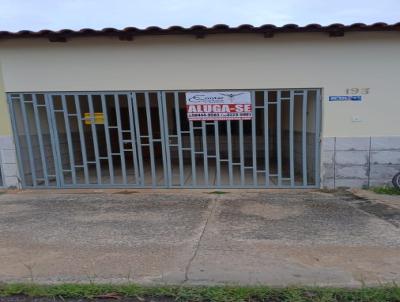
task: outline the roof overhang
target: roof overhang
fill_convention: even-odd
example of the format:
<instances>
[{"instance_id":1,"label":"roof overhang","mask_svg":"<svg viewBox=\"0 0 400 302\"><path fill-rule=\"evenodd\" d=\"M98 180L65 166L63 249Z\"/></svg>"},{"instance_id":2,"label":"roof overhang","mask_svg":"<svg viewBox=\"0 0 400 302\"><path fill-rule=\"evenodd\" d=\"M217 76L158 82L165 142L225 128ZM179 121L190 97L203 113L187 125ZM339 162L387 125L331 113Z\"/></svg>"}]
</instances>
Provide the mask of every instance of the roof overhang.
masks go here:
<instances>
[{"instance_id":1,"label":"roof overhang","mask_svg":"<svg viewBox=\"0 0 400 302\"><path fill-rule=\"evenodd\" d=\"M136 36L167 35L192 35L198 38L203 38L208 35L219 34L260 34L267 38L272 38L275 34L290 33L326 33L331 37L338 37L343 36L347 32L377 32L400 31L400 23L390 24L380 22L368 25L363 23L355 23L350 25L346 25L337 23L325 26L318 24L309 24L304 26L300 26L295 24L288 24L281 26L277 26L269 24L258 26L254 26L245 24L235 27L231 27L224 24L220 24L209 27L198 25L190 27L173 26L166 28L162 28L154 26L141 29L134 27L128 27L123 29L107 28L99 30L86 28L78 30L64 29L58 31L46 30L34 31L24 30L16 32L0 31L0 39L31 38L46 38L53 42L66 42L68 38L81 37L103 37L110 36L117 37L121 40L130 41Z\"/></svg>"}]
</instances>

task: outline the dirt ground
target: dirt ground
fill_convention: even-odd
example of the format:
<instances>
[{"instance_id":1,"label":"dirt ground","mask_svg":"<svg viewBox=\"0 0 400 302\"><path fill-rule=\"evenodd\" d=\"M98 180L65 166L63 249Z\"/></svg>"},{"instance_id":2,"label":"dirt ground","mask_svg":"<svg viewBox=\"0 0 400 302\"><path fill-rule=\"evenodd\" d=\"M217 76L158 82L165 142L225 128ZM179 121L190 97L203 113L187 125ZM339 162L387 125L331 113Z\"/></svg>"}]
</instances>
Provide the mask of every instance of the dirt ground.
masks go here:
<instances>
[{"instance_id":1,"label":"dirt ground","mask_svg":"<svg viewBox=\"0 0 400 302\"><path fill-rule=\"evenodd\" d=\"M43 283L72 282L136 282L146 284L236 284L301 285L357 286L400 281L400 197L394 197L387 201L379 195L363 191L326 193L319 191L297 190L226 190L224 194L213 194L205 190L64 190L60 191L11 191L0 195L0 282L31 281Z\"/></svg>"}]
</instances>

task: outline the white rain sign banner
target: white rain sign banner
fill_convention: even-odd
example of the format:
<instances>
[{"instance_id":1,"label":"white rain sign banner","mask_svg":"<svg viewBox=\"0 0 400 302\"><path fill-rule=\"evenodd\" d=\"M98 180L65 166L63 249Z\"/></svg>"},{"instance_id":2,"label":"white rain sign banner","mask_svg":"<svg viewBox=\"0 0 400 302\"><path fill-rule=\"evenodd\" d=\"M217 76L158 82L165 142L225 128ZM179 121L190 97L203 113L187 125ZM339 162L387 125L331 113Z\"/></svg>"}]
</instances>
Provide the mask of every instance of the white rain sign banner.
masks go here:
<instances>
[{"instance_id":1,"label":"white rain sign banner","mask_svg":"<svg viewBox=\"0 0 400 302\"><path fill-rule=\"evenodd\" d=\"M230 120L250 120L252 116L251 94L247 91L223 91L211 92L208 91L204 92L186 92L186 102L187 116L190 121L207 121Z\"/></svg>"}]
</instances>

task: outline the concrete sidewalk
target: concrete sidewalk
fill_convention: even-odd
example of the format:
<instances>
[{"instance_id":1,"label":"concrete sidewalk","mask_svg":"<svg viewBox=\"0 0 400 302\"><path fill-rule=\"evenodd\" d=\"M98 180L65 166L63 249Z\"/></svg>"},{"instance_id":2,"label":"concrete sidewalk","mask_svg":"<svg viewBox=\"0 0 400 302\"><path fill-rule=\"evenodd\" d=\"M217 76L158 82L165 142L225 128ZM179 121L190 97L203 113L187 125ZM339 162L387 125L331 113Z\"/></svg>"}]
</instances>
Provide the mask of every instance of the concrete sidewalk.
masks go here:
<instances>
[{"instance_id":1,"label":"concrete sidewalk","mask_svg":"<svg viewBox=\"0 0 400 302\"><path fill-rule=\"evenodd\" d=\"M149 284L162 283L211 284L258 284L281 285L298 284L344 286L355 286L385 282L400 281L400 210L395 199L389 204L376 200L366 200L346 192L326 193L318 191L292 190L227 190L225 194L212 194L204 190L142 190L138 191L106 190L102 191L23 191L0 194L0 281L71 282L137 282Z\"/></svg>"}]
</instances>

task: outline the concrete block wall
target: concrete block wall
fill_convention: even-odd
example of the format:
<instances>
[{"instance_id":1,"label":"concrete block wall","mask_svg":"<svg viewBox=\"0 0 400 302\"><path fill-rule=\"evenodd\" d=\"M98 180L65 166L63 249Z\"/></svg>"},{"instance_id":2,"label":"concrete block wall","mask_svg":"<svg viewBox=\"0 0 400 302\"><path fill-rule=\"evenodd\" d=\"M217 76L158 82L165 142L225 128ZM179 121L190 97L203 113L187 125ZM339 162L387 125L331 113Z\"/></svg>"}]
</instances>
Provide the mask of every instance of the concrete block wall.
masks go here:
<instances>
[{"instance_id":1,"label":"concrete block wall","mask_svg":"<svg viewBox=\"0 0 400 302\"><path fill-rule=\"evenodd\" d=\"M400 171L400 136L392 136L390 137L327 137L322 139L321 150L321 170L322 186L327 188L350 187L370 187L390 184L393 176Z\"/></svg>"},{"instance_id":2,"label":"concrete block wall","mask_svg":"<svg viewBox=\"0 0 400 302\"><path fill-rule=\"evenodd\" d=\"M12 136L2 135L4 136L0 136L0 165L2 181L2 186L10 188L20 188L20 183L18 173L18 169L16 155L15 147Z\"/></svg>"}]
</instances>

